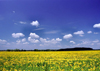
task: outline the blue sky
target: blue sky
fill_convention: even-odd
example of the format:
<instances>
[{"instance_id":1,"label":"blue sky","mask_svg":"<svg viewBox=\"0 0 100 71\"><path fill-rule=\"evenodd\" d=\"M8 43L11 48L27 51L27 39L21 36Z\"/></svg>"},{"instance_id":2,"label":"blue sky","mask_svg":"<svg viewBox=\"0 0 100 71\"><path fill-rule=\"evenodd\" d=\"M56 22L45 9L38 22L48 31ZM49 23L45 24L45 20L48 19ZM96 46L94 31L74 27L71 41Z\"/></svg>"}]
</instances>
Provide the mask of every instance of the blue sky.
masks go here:
<instances>
[{"instance_id":1,"label":"blue sky","mask_svg":"<svg viewBox=\"0 0 100 71\"><path fill-rule=\"evenodd\" d=\"M94 49L100 49L100 37L99 39L100 33L100 0L29 0L6 0L4 1L0 1L0 50L5 49L17 49L15 48L22 49L55 49L64 48L83 47L90 47Z\"/></svg>"}]
</instances>

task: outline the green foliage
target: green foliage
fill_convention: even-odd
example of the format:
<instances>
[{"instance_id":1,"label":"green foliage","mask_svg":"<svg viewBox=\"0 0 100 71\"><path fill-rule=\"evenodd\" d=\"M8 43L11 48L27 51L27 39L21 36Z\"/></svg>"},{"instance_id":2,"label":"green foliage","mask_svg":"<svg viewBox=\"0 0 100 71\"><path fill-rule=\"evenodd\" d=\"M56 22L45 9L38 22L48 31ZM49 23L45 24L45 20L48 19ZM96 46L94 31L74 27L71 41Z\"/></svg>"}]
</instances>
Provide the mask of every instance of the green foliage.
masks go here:
<instances>
[{"instance_id":1,"label":"green foliage","mask_svg":"<svg viewBox=\"0 0 100 71\"><path fill-rule=\"evenodd\" d=\"M7 51L11 51L11 49L7 49Z\"/></svg>"},{"instance_id":2,"label":"green foliage","mask_svg":"<svg viewBox=\"0 0 100 71\"><path fill-rule=\"evenodd\" d=\"M40 51L38 49L34 49L34 51Z\"/></svg>"},{"instance_id":3,"label":"green foliage","mask_svg":"<svg viewBox=\"0 0 100 71\"><path fill-rule=\"evenodd\" d=\"M20 49L14 49L14 51L20 51Z\"/></svg>"}]
</instances>

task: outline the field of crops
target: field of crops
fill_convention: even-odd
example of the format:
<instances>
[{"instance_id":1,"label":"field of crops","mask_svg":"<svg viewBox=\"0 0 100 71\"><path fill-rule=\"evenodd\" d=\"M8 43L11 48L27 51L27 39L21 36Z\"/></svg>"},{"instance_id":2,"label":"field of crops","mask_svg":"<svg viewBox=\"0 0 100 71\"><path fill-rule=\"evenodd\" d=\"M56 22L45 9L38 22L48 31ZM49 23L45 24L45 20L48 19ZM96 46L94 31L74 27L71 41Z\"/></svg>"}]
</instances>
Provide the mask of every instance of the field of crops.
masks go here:
<instances>
[{"instance_id":1,"label":"field of crops","mask_svg":"<svg viewBox=\"0 0 100 71\"><path fill-rule=\"evenodd\" d=\"M100 51L51 51L45 52L47 51L43 52L44 51L38 52L31 51L23 52L11 52L4 51L0 52L0 71L100 71Z\"/></svg>"}]
</instances>

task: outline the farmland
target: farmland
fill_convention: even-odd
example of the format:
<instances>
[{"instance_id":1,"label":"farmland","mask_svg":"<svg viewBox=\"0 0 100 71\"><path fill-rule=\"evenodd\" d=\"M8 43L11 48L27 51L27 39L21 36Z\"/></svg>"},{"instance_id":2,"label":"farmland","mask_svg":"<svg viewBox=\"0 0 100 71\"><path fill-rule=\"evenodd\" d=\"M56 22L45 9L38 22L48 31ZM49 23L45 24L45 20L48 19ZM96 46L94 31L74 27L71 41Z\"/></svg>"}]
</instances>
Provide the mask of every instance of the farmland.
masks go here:
<instances>
[{"instance_id":1,"label":"farmland","mask_svg":"<svg viewBox=\"0 0 100 71\"><path fill-rule=\"evenodd\" d=\"M21 52L17 52L11 51L13 52L1 51L0 54L0 71L100 71L100 51L90 50L92 51L47 51L49 52L45 51L38 52L33 51Z\"/></svg>"}]
</instances>

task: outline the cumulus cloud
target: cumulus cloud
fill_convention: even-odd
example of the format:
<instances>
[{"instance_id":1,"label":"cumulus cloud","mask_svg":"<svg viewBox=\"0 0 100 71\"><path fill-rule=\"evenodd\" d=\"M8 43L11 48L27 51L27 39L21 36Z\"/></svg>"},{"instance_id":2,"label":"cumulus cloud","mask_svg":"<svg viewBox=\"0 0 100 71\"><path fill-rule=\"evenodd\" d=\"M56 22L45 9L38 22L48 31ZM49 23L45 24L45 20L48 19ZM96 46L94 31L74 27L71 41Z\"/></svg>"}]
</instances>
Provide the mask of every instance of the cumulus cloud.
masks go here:
<instances>
[{"instance_id":1,"label":"cumulus cloud","mask_svg":"<svg viewBox=\"0 0 100 71\"><path fill-rule=\"evenodd\" d=\"M41 38L40 38L40 41L44 43L50 42L45 39Z\"/></svg>"},{"instance_id":2,"label":"cumulus cloud","mask_svg":"<svg viewBox=\"0 0 100 71\"><path fill-rule=\"evenodd\" d=\"M91 31L86 32L89 34L93 32Z\"/></svg>"},{"instance_id":3,"label":"cumulus cloud","mask_svg":"<svg viewBox=\"0 0 100 71\"><path fill-rule=\"evenodd\" d=\"M55 39L58 41L62 41L62 39L58 38Z\"/></svg>"},{"instance_id":4,"label":"cumulus cloud","mask_svg":"<svg viewBox=\"0 0 100 71\"><path fill-rule=\"evenodd\" d=\"M80 31L74 32L75 35L83 36L84 32L82 30Z\"/></svg>"},{"instance_id":5,"label":"cumulus cloud","mask_svg":"<svg viewBox=\"0 0 100 71\"><path fill-rule=\"evenodd\" d=\"M18 23L22 24L26 24L26 22L21 21Z\"/></svg>"},{"instance_id":6,"label":"cumulus cloud","mask_svg":"<svg viewBox=\"0 0 100 71\"><path fill-rule=\"evenodd\" d=\"M73 41L71 41L69 42L75 44L75 42Z\"/></svg>"},{"instance_id":7,"label":"cumulus cloud","mask_svg":"<svg viewBox=\"0 0 100 71\"><path fill-rule=\"evenodd\" d=\"M22 33L12 33L12 37L17 38L26 36Z\"/></svg>"},{"instance_id":8,"label":"cumulus cloud","mask_svg":"<svg viewBox=\"0 0 100 71\"><path fill-rule=\"evenodd\" d=\"M28 41L30 41L32 43L38 43L39 41L40 40L34 39L33 39L30 37L28 37Z\"/></svg>"},{"instance_id":9,"label":"cumulus cloud","mask_svg":"<svg viewBox=\"0 0 100 71\"><path fill-rule=\"evenodd\" d=\"M8 41L4 40L1 40L0 38L0 44L4 44Z\"/></svg>"},{"instance_id":10,"label":"cumulus cloud","mask_svg":"<svg viewBox=\"0 0 100 71\"><path fill-rule=\"evenodd\" d=\"M79 35L85 34L84 33L81 29L81 31L74 32L74 34Z\"/></svg>"},{"instance_id":11,"label":"cumulus cloud","mask_svg":"<svg viewBox=\"0 0 100 71\"><path fill-rule=\"evenodd\" d=\"M31 25L34 26L38 27L39 26L39 22L36 20L37 21L33 21L32 20Z\"/></svg>"},{"instance_id":12,"label":"cumulus cloud","mask_svg":"<svg viewBox=\"0 0 100 71\"><path fill-rule=\"evenodd\" d=\"M26 42L26 38L21 39L23 40L18 40L20 39L16 40L16 44L28 44L30 43Z\"/></svg>"},{"instance_id":13,"label":"cumulus cloud","mask_svg":"<svg viewBox=\"0 0 100 71\"><path fill-rule=\"evenodd\" d=\"M66 34L68 35L64 35L63 38L66 39L73 37L72 34Z\"/></svg>"},{"instance_id":14,"label":"cumulus cloud","mask_svg":"<svg viewBox=\"0 0 100 71\"><path fill-rule=\"evenodd\" d=\"M63 40L59 38L48 40L44 38L40 38L40 40L42 43L53 44L59 43L59 42Z\"/></svg>"},{"instance_id":15,"label":"cumulus cloud","mask_svg":"<svg viewBox=\"0 0 100 71\"><path fill-rule=\"evenodd\" d=\"M58 41L54 39L53 39L49 41L51 42L50 43L54 44L58 43Z\"/></svg>"},{"instance_id":16,"label":"cumulus cloud","mask_svg":"<svg viewBox=\"0 0 100 71\"><path fill-rule=\"evenodd\" d=\"M26 40L26 38L24 38L23 37L22 42L25 42Z\"/></svg>"},{"instance_id":17,"label":"cumulus cloud","mask_svg":"<svg viewBox=\"0 0 100 71\"><path fill-rule=\"evenodd\" d=\"M39 38L39 36L38 35L34 33L30 33L30 37L35 38Z\"/></svg>"},{"instance_id":18,"label":"cumulus cloud","mask_svg":"<svg viewBox=\"0 0 100 71\"><path fill-rule=\"evenodd\" d=\"M95 25L94 23L93 28L100 28L100 23L96 24Z\"/></svg>"}]
</instances>

